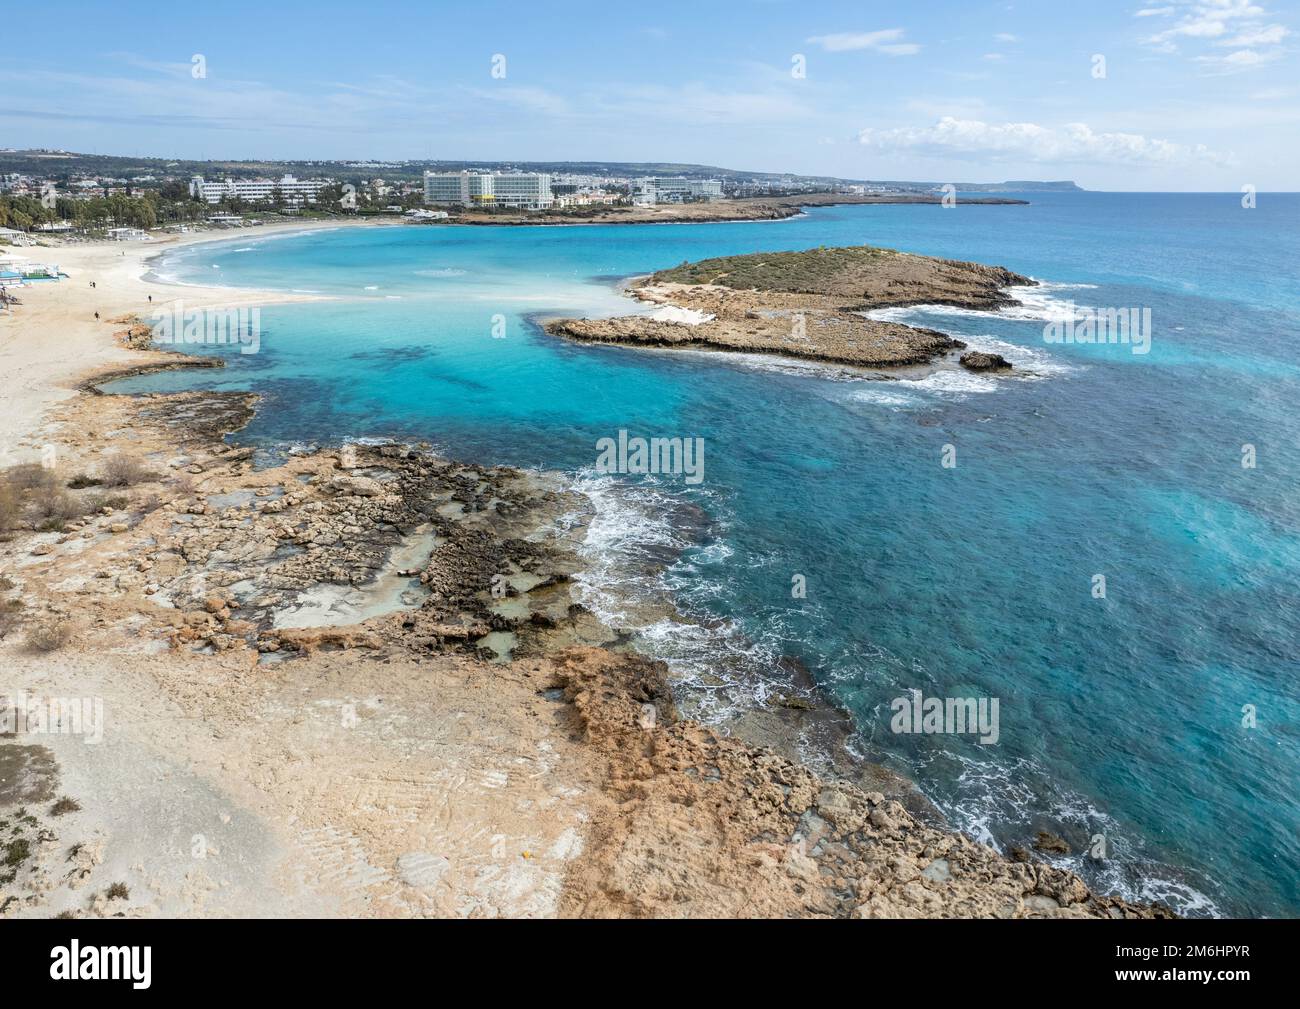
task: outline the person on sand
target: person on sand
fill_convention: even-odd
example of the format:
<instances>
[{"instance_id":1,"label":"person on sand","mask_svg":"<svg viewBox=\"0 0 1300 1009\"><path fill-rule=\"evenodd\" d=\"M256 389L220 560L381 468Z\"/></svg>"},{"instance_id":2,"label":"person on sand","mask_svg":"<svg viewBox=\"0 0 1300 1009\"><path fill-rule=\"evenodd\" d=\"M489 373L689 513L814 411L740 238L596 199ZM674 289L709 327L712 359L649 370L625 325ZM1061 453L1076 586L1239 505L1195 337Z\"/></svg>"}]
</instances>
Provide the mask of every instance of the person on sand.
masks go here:
<instances>
[{"instance_id":1,"label":"person on sand","mask_svg":"<svg viewBox=\"0 0 1300 1009\"><path fill-rule=\"evenodd\" d=\"M95 320L98 321L100 317L98 312L95 312L94 315Z\"/></svg>"}]
</instances>

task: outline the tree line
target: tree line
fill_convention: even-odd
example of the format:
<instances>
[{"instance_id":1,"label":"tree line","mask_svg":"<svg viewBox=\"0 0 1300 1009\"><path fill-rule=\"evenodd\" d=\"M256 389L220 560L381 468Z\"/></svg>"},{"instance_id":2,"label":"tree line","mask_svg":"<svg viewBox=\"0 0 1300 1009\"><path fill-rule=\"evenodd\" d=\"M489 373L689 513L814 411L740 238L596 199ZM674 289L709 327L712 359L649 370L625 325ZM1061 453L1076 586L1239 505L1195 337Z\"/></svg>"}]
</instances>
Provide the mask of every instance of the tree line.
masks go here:
<instances>
[{"instance_id":1,"label":"tree line","mask_svg":"<svg viewBox=\"0 0 1300 1009\"><path fill-rule=\"evenodd\" d=\"M208 205L189 198L171 198L161 190L148 190L138 195L112 194L84 199L57 196L52 207L38 197L15 195L0 195L0 226L26 231L36 230L45 224L65 222L80 228L131 227L147 229L170 223L201 220L209 211Z\"/></svg>"}]
</instances>

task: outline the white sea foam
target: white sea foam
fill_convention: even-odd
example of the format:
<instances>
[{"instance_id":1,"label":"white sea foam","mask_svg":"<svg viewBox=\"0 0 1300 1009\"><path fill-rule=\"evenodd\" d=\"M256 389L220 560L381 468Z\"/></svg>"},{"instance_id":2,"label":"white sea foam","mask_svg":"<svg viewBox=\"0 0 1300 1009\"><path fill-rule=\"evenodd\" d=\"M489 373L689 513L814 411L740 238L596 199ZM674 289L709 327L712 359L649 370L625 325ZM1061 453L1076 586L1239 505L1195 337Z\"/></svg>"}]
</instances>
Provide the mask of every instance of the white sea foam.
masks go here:
<instances>
[{"instance_id":1,"label":"white sea foam","mask_svg":"<svg viewBox=\"0 0 1300 1009\"><path fill-rule=\"evenodd\" d=\"M412 271L413 275L432 278L447 277L454 277L466 275L467 271L463 269L455 268L432 268Z\"/></svg>"},{"instance_id":2,"label":"white sea foam","mask_svg":"<svg viewBox=\"0 0 1300 1009\"><path fill-rule=\"evenodd\" d=\"M1041 285L1036 288L1015 288L1010 292L1020 306L1001 309L998 314L1006 318L1046 322L1071 319L1074 314L1073 301L1058 297L1055 292L1057 288L1053 285Z\"/></svg>"},{"instance_id":3,"label":"white sea foam","mask_svg":"<svg viewBox=\"0 0 1300 1009\"><path fill-rule=\"evenodd\" d=\"M835 381L858 381L864 378L864 370L827 362L788 358L772 354L741 352L722 352L711 350L646 348L644 352L706 359L710 365L731 364L758 371L820 378Z\"/></svg>"},{"instance_id":4,"label":"white sea foam","mask_svg":"<svg viewBox=\"0 0 1300 1009\"><path fill-rule=\"evenodd\" d=\"M1044 349L1012 343L987 334L961 335L971 351L1000 354L1013 365L1014 371L1009 375L998 376L1000 380L1013 379L1037 379L1066 374L1077 370L1074 366L1054 356Z\"/></svg>"},{"instance_id":5,"label":"white sea foam","mask_svg":"<svg viewBox=\"0 0 1300 1009\"><path fill-rule=\"evenodd\" d=\"M897 382L871 382L854 389L850 395L853 400L891 408L903 408L915 406L923 402L920 398L897 388Z\"/></svg>"},{"instance_id":6,"label":"white sea foam","mask_svg":"<svg viewBox=\"0 0 1300 1009\"><path fill-rule=\"evenodd\" d=\"M960 368L939 369L919 379L900 379L899 384L905 388L911 388L928 392L963 395L970 394L983 394L997 391L999 387L998 379L979 374Z\"/></svg>"},{"instance_id":7,"label":"white sea foam","mask_svg":"<svg viewBox=\"0 0 1300 1009\"><path fill-rule=\"evenodd\" d=\"M1034 287L1018 286L1004 289L1018 304L1004 306L993 311L946 305L920 305L874 309L863 313L868 318L879 321L905 322L920 314L936 316L997 318L1021 321L1053 321L1069 314L1070 300L1057 297L1057 292L1078 289L1092 289L1097 285L1048 282L1041 281Z\"/></svg>"},{"instance_id":8,"label":"white sea foam","mask_svg":"<svg viewBox=\"0 0 1300 1009\"><path fill-rule=\"evenodd\" d=\"M959 751L949 751L934 759L955 762L961 769L957 781L958 799L946 801L932 796L958 828L980 842L999 847L994 836L995 826L1005 832L1008 827L1025 831L1036 829L1044 816L1061 824L1070 825L1087 838L1103 835L1107 848L1105 860L1095 861L1084 854L1070 855L1035 853L1037 857L1057 867L1069 869L1083 876L1095 889L1136 902L1160 901L1182 915L1219 917L1222 913L1214 900L1170 866L1151 859L1131 841L1121 824L1078 794L1061 788L1035 761L1022 758L1009 762L974 757ZM917 776L924 790L927 773ZM1038 782L1039 790L1030 787L1028 782Z\"/></svg>"},{"instance_id":9,"label":"white sea foam","mask_svg":"<svg viewBox=\"0 0 1300 1009\"><path fill-rule=\"evenodd\" d=\"M649 483L632 484L588 471L576 476L574 488L588 497L593 509L580 550L585 569L574 577L579 600L603 622L631 634L638 649L668 664L692 717L716 724L763 700L754 693L768 689L758 678L743 676L744 669L771 668L778 657L760 643L747 639L731 621L695 621L678 616L687 606L682 591L709 598L722 595L721 573L733 551L721 536L702 544L683 531L690 526L689 504Z\"/></svg>"},{"instance_id":10,"label":"white sea foam","mask_svg":"<svg viewBox=\"0 0 1300 1009\"><path fill-rule=\"evenodd\" d=\"M647 568L652 552L684 550L691 544L674 531L665 497L646 485L633 485L585 470L576 477L575 488L589 500L593 509L581 551L585 562L583 571L575 577L581 602L606 623L622 626L628 619L629 578L634 584L637 570Z\"/></svg>"}]
</instances>

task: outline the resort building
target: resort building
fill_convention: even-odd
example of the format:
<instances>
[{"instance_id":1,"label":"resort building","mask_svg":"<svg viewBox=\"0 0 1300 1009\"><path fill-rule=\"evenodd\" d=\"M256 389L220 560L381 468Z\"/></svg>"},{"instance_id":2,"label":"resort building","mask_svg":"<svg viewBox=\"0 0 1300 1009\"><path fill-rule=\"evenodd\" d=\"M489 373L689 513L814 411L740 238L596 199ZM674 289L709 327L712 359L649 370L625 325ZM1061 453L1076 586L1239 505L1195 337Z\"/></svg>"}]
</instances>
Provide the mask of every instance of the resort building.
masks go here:
<instances>
[{"instance_id":1,"label":"resort building","mask_svg":"<svg viewBox=\"0 0 1300 1009\"><path fill-rule=\"evenodd\" d=\"M555 205L562 208L598 205L611 205L617 203L620 198L618 194L601 191L593 192L574 192L555 195Z\"/></svg>"},{"instance_id":2,"label":"resort building","mask_svg":"<svg viewBox=\"0 0 1300 1009\"><path fill-rule=\"evenodd\" d=\"M279 180L259 179L228 179L218 182L206 182L202 176L193 176L190 183L190 193L213 205L225 198L232 197L249 202L273 202L278 192L285 203L293 206L316 202L319 190L330 183L326 180L299 180L287 174Z\"/></svg>"},{"instance_id":3,"label":"resort building","mask_svg":"<svg viewBox=\"0 0 1300 1009\"><path fill-rule=\"evenodd\" d=\"M637 179L633 182L633 203L640 205L651 205L665 203L677 203L712 200L722 197L722 183L717 180L703 180L678 177L645 177Z\"/></svg>"},{"instance_id":4,"label":"resort building","mask_svg":"<svg viewBox=\"0 0 1300 1009\"><path fill-rule=\"evenodd\" d=\"M485 207L502 206L518 209L541 210L552 206L551 175L542 173L476 173L464 171L453 173L424 172L424 198L426 203L459 205L465 207Z\"/></svg>"}]
</instances>

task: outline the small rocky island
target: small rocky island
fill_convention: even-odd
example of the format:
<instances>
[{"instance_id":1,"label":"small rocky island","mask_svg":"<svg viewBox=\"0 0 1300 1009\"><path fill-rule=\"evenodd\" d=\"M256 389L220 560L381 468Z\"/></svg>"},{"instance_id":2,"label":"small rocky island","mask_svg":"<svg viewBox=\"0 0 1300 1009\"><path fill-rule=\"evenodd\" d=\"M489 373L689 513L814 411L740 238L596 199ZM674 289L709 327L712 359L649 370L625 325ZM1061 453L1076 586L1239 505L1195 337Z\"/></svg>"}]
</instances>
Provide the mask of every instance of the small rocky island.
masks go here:
<instances>
[{"instance_id":1,"label":"small rocky island","mask_svg":"<svg viewBox=\"0 0 1300 1009\"><path fill-rule=\"evenodd\" d=\"M630 295L660 308L645 314L602 319L557 319L544 324L548 333L581 342L758 353L870 368L926 364L965 348L964 343L938 331L866 317L868 310L931 304L992 311L1015 302L1005 288L1035 284L1033 280L1000 267L930 257L867 246L717 257L660 271L633 284ZM973 352L962 356L961 364L975 371L1007 371L1012 366L999 356Z\"/></svg>"}]
</instances>

